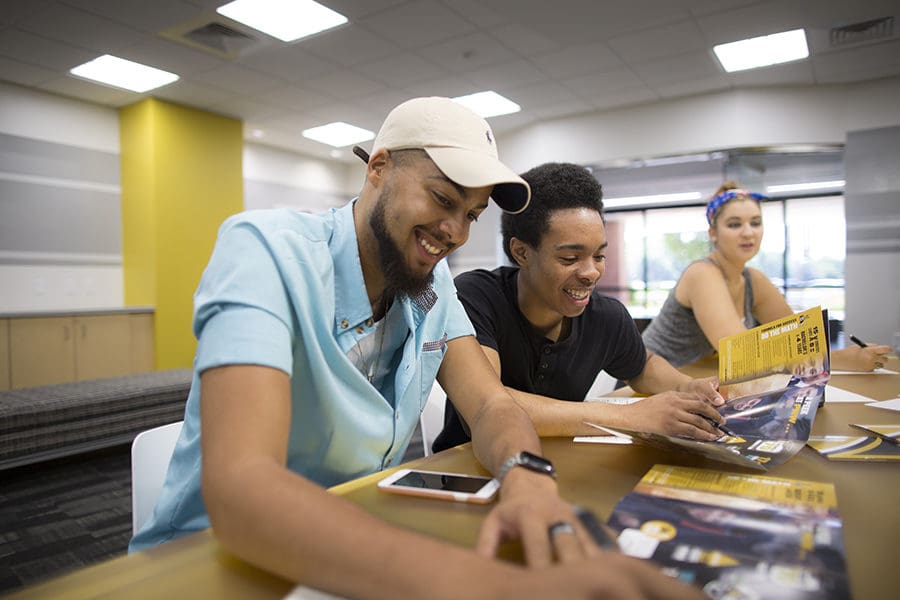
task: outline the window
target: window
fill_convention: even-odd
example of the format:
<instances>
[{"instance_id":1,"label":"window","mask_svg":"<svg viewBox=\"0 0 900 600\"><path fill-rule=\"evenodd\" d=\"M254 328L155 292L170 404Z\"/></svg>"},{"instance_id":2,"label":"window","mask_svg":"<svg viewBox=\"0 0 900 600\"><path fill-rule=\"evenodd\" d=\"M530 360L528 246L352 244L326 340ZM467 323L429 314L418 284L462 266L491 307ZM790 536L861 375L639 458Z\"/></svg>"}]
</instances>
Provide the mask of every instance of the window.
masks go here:
<instances>
[{"instance_id":1,"label":"window","mask_svg":"<svg viewBox=\"0 0 900 600\"><path fill-rule=\"evenodd\" d=\"M844 308L845 221L843 196L770 200L763 204L764 235L761 250L749 265L761 270L784 293L789 305L796 311L819 305L829 309L831 318L842 319ZM625 304L636 319L655 316L686 266L709 253L708 229L702 205L682 207L611 212L606 215L609 246L607 253L607 270L598 287L606 294L617 298Z\"/></svg>"}]
</instances>

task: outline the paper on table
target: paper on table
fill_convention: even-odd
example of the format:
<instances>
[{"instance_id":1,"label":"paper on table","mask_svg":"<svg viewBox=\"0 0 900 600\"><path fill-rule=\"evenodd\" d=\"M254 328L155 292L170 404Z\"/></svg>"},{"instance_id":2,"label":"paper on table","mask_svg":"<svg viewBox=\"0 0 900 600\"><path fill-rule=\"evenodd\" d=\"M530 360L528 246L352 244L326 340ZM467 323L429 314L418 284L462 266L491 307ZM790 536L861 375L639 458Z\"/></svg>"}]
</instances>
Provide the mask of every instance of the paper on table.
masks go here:
<instances>
[{"instance_id":1,"label":"paper on table","mask_svg":"<svg viewBox=\"0 0 900 600\"><path fill-rule=\"evenodd\" d=\"M579 436L572 438L575 443L594 443L617 444L631 444L631 440L626 437L610 435L607 436L600 435L596 436ZM623 405L635 403L643 398L638 397L616 396L597 396L595 397L586 397L584 402L594 402Z\"/></svg>"},{"instance_id":2,"label":"paper on table","mask_svg":"<svg viewBox=\"0 0 900 600\"><path fill-rule=\"evenodd\" d=\"M831 373L832 376L839 375L895 375L899 372L889 369L884 368L880 368L872 371L844 371L832 370Z\"/></svg>"},{"instance_id":3,"label":"paper on table","mask_svg":"<svg viewBox=\"0 0 900 600\"><path fill-rule=\"evenodd\" d=\"M578 436L573 438L573 442L590 443L619 444L632 444L631 440L627 438L615 436Z\"/></svg>"},{"instance_id":4,"label":"paper on table","mask_svg":"<svg viewBox=\"0 0 900 600\"><path fill-rule=\"evenodd\" d=\"M883 401L867 403L867 406L889 410L900 411L900 397L895 399L887 400Z\"/></svg>"},{"instance_id":5,"label":"paper on table","mask_svg":"<svg viewBox=\"0 0 900 600\"><path fill-rule=\"evenodd\" d=\"M292 589L291 592L282 600L345 600L345 598L341 596L337 596L308 587L301 584Z\"/></svg>"},{"instance_id":6,"label":"paper on table","mask_svg":"<svg viewBox=\"0 0 900 600\"><path fill-rule=\"evenodd\" d=\"M826 406L829 403L855 403L853 402L870 403L875 399L839 388L835 387L830 383L826 386L825 395Z\"/></svg>"}]
</instances>

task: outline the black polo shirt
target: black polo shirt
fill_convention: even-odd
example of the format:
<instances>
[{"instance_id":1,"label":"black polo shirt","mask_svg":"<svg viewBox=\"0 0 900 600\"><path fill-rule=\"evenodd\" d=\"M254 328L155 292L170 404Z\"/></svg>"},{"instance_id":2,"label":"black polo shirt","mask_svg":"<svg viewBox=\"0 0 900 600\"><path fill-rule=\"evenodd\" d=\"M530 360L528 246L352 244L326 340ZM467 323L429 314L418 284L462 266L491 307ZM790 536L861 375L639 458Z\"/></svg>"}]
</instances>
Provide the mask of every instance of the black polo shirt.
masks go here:
<instances>
[{"instance_id":1,"label":"black polo shirt","mask_svg":"<svg viewBox=\"0 0 900 600\"><path fill-rule=\"evenodd\" d=\"M501 362L501 378L504 385L521 391L569 401L582 401L599 373L603 371L618 379L627 380L638 376L643 370L646 360L646 353L639 331L627 310L619 301L593 292L584 313L572 319L569 336L557 343L537 333L519 310L517 298L517 267L501 267L491 271L475 270L461 274L454 279L459 297L475 329L478 342L497 351ZM451 401L447 401L443 429L434 442L433 449L438 451L469 441L470 437Z\"/></svg>"}]
</instances>

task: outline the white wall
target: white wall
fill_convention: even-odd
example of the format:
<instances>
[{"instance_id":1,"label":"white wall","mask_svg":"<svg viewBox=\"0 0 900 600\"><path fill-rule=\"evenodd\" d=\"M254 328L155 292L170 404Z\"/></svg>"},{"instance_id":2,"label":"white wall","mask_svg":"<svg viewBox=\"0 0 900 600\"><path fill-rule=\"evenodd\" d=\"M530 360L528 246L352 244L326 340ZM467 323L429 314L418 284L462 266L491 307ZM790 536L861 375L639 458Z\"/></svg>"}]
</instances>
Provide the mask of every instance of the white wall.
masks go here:
<instances>
[{"instance_id":1,"label":"white wall","mask_svg":"<svg viewBox=\"0 0 900 600\"><path fill-rule=\"evenodd\" d=\"M123 302L121 253L97 255L66 252L23 252L11 247L0 239L0 312L16 312L38 310L67 310L122 307ZM68 156L97 152L119 155L119 135L118 114L115 110L7 84L0 82L0 133L45 142L44 149L58 148ZM57 156L23 155L14 147L2 147L0 151L0 184L27 189L28 198L50 196L75 200L83 197L85 190L93 190L105 199L100 202L115 201L119 194L117 173L114 182L89 180L90 175L55 177L52 162ZM0 202L11 203L14 199L6 196ZM112 207L118 213L119 207Z\"/></svg>"},{"instance_id":2,"label":"white wall","mask_svg":"<svg viewBox=\"0 0 900 600\"><path fill-rule=\"evenodd\" d=\"M584 164L622 158L639 158L684 154L734 148L813 143L844 143L847 131L885 127L900 124L900 77L860 84L808 87L747 89L672 100L625 109L594 113L546 122L497 138L501 158L519 172L548 161L566 161Z\"/></svg>"},{"instance_id":3,"label":"white wall","mask_svg":"<svg viewBox=\"0 0 900 600\"><path fill-rule=\"evenodd\" d=\"M364 176L364 165L360 161L358 167L338 162L327 162L262 145L245 143L243 157L244 181L244 203L246 209L279 208L286 207L315 212L342 205L360 192Z\"/></svg>"}]
</instances>

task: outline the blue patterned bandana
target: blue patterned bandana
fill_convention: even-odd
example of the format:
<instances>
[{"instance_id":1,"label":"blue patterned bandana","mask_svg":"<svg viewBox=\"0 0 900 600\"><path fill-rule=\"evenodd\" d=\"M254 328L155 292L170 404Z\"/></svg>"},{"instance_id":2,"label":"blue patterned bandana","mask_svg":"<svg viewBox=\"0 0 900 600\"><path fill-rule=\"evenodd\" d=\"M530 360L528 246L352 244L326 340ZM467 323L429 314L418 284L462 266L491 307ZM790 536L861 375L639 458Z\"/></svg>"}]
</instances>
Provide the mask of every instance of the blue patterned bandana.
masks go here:
<instances>
[{"instance_id":1,"label":"blue patterned bandana","mask_svg":"<svg viewBox=\"0 0 900 600\"><path fill-rule=\"evenodd\" d=\"M717 195L710 200L707 206L706 213L706 217L709 225L712 225L714 215L723 205L736 198L741 197L748 198L754 200L758 203L761 201L770 199L769 197L762 194L751 192L745 189L739 188L727 190Z\"/></svg>"}]
</instances>

